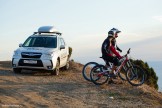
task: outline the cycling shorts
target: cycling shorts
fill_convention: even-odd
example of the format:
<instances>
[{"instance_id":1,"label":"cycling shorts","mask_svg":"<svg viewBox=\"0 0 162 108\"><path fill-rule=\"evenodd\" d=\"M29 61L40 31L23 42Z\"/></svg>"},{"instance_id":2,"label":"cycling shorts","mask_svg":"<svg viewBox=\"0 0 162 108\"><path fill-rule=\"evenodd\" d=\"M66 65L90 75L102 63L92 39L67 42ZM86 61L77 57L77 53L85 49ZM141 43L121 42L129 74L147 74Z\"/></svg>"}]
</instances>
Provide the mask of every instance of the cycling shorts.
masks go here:
<instances>
[{"instance_id":1,"label":"cycling shorts","mask_svg":"<svg viewBox=\"0 0 162 108\"><path fill-rule=\"evenodd\" d=\"M121 63L120 63L118 58L117 57L109 56L104 56L103 58L106 62L106 63L108 66L110 61L112 63L116 66L120 66Z\"/></svg>"}]
</instances>

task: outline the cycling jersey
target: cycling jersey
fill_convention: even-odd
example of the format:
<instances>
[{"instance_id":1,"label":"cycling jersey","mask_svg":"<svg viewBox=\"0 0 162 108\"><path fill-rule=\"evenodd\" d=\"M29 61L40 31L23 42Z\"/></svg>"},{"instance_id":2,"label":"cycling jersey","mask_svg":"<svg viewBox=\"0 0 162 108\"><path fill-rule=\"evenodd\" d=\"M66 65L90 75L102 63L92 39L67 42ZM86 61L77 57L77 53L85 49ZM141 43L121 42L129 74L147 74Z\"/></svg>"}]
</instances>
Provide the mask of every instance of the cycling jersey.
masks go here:
<instances>
[{"instance_id":1,"label":"cycling jersey","mask_svg":"<svg viewBox=\"0 0 162 108\"><path fill-rule=\"evenodd\" d=\"M106 38L103 43L102 46L102 50L101 48L102 52L102 56L103 58L107 56L113 56L114 53L118 58L122 58L118 52L116 51L115 46L116 40L115 39L111 40L111 44L110 41L110 39L108 38ZM119 49L118 46L117 48Z\"/></svg>"}]
</instances>

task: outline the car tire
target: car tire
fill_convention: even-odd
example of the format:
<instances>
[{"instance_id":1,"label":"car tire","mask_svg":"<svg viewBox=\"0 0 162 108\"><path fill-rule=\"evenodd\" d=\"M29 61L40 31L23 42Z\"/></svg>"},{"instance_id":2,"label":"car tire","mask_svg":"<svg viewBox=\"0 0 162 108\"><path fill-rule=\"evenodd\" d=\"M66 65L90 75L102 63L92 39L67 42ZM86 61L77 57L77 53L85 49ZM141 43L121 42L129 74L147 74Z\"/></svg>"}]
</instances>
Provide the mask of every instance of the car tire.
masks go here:
<instances>
[{"instance_id":1,"label":"car tire","mask_svg":"<svg viewBox=\"0 0 162 108\"><path fill-rule=\"evenodd\" d=\"M68 58L66 65L64 67L65 70L68 70L70 66L70 62Z\"/></svg>"},{"instance_id":2,"label":"car tire","mask_svg":"<svg viewBox=\"0 0 162 108\"><path fill-rule=\"evenodd\" d=\"M19 68L13 68L13 72L16 73L21 73L21 70L23 69Z\"/></svg>"},{"instance_id":3,"label":"car tire","mask_svg":"<svg viewBox=\"0 0 162 108\"><path fill-rule=\"evenodd\" d=\"M60 68L59 70L60 66L59 60L57 60L56 66L55 69L50 73L53 75L59 75L59 74Z\"/></svg>"}]
</instances>

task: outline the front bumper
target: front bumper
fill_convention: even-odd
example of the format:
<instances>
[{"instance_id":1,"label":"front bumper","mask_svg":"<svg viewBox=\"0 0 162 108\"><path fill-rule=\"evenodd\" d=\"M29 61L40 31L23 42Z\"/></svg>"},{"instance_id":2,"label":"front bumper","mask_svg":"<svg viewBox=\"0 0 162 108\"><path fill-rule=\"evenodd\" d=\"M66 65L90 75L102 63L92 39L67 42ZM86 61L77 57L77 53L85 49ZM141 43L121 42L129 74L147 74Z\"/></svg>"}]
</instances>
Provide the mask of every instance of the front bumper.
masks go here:
<instances>
[{"instance_id":1,"label":"front bumper","mask_svg":"<svg viewBox=\"0 0 162 108\"><path fill-rule=\"evenodd\" d=\"M53 70L54 69L53 62L54 61L45 59L44 60L40 59L21 59L13 58L12 61L12 67L15 68L30 69L38 69L49 70Z\"/></svg>"}]
</instances>

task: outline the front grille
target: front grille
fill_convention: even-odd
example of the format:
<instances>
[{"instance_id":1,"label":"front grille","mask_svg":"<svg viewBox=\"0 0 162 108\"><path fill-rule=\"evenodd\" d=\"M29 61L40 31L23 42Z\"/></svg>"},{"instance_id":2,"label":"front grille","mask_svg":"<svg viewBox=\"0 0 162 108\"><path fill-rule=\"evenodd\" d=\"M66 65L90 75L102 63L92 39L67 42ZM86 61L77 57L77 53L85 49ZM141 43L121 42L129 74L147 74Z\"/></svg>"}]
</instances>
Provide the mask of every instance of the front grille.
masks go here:
<instances>
[{"instance_id":1,"label":"front grille","mask_svg":"<svg viewBox=\"0 0 162 108\"><path fill-rule=\"evenodd\" d=\"M40 58L42 54L41 53L29 52L22 52L21 54L22 58Z\"/></svg>"},{"instance_id":2,"label":"front grille","mask_svg":"<svg viewBox=\"0 0 162 108\"><path fill-rule=\"evenodd\" d=\"M43 67L43 64L41 60L35 60L38 62L36 64L28 63L24 63L24 60L30 60L28 59L20 59L18 64L20 65L18 66L25 66L38 67Z\"/></svg>"}]
</instances>

